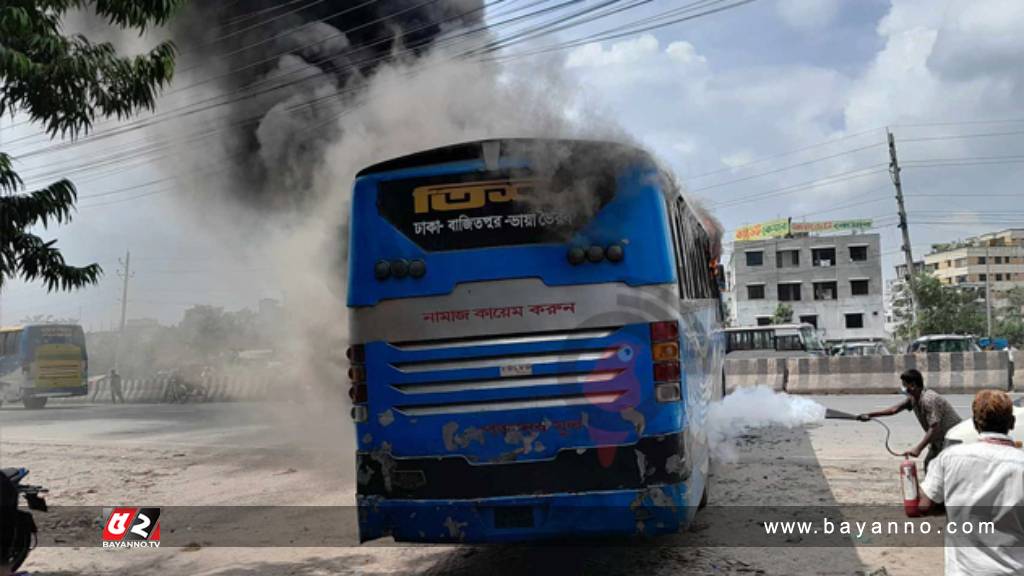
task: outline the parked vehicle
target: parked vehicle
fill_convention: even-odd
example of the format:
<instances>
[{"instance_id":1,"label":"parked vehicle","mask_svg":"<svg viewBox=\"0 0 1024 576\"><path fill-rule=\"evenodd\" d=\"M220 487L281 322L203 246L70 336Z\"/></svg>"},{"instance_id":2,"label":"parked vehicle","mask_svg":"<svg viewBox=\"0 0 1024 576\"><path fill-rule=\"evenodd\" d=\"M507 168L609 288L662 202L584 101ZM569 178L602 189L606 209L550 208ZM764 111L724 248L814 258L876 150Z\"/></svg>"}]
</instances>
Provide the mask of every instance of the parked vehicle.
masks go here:
<instances>
[{"instance_id":1,"label":"parked vehicle","mask_svg":"<svg viewBox=\"0 0 1024 576\"><path fill-rule=\"evenodd\" d=\"M849 343L844 343L834 347L832 355L841 356L873 356L888 355L889 352L885 345L879 342L853 342Z\"/></svg>"},{"instance_id":2,"label":"parked vehicle","mask_svg":"<svg viewBox=\"0 0 1024 576\"><path fill-rule=\"evenodd\" d=\"M957 335L934 335L922 336L908 346L907 353L918 353L957 352L976 352L981 350L973 336L967 335Z\"/></svg>"},{"instance_id":3,"label":"parked vehicle","mask_svg":"<svg viewBox=\"0 0 1024 576\"><path fill-rule=\"evenodd\" d=\"M815 328L809 324L779 324L777 325L734 327L725 329L727 358L733 359L774 357L776 358L825 356L827 353L824 345L818 337Z\"/></svg>"},{"instance_id":4,"label":"parked vehicle","mask_svg":"<svg viewBox=\"0 0 1024 576\"><path fill-rule=\"evenodd\" d=\"M979 434L974 426L973 420L968 418L948 431L946 435L945 440L947 446L965 443L971 443L979 441ZM1016 424L1009 434L1020 446L1024 443L1024 398L1018 398L1014 404L1014 415L1016 419Z\"/></svg>"}]
</instances>

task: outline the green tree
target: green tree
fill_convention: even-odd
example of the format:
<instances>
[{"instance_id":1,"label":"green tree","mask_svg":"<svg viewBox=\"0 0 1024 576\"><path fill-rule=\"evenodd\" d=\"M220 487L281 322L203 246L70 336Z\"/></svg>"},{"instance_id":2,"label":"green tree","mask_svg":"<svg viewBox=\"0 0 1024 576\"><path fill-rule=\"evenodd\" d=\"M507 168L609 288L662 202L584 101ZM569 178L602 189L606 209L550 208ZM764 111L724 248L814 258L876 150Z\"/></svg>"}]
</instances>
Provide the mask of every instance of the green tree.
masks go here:
<instances>
[{"instance_id":1,"label":"green tree","mask_svg":"<svg viewBox=\"0 0 1024 576\"><path fill-rule=\"evenodd\" d=\"M130 57L120 57L110 43L93 43L81 35L64 35L61 22L69 10L92 9L112 26L141 32L150 26L164 24L186 0L3 0L0 4L0 115L23 113L33 122L40 124L50 136L74 139L90 130L96 118L125 118L142 109L152 109L159 89L172 80L176 50L171 42L163 42L146 54ZM75 186L65 178L41 189L27 192L7 153L0 152L0 292L9 279L42 280L48 290L68 290L95 283L103 272L96 263L79 268L66 263L54 240L45 240L28 230L37 225L64 224L70 221L77 195Z\"/></svg>"},{"instance_id":2,"label":"green tree","mask_svg":"<svg viewBox=\"0 0 1024 576\"><path fill-rule=\"evenodd\" d=\"M894 310L898 324L897 335L901 340L910 340L915 333L919 335L938 334L984 334L986 329L985 307L983 290L969 286L945 286L935 277L926 273L920 273L915 276L915 283L917 290L918 312L916 325L912 320L909 295L905 288L894 296Z\"/></svg>"},{"instance_id":3,"label":"green tree","mask_svg":"<svg viewBox=\"0 0 1024 576\"><path fill-rule=\"evenodd\" d=\"M999 310L999 317L994 327L994 336L1006 338L1013 346L1019 348L1024 347L1024 287L1016 287L1007 292L1007 305Z\"/></svg>"},{"instance_id":4,"label":"green tree","mask_svg":"<svg viewBox=\"0 0 1024 576\"><path fill-rule=\"evenodd\" d=\"M791 306L779 303L775 311L772 320L772 324L784 324L791 323L793 318L793 310Z\"/></svg>"}]
</instances>

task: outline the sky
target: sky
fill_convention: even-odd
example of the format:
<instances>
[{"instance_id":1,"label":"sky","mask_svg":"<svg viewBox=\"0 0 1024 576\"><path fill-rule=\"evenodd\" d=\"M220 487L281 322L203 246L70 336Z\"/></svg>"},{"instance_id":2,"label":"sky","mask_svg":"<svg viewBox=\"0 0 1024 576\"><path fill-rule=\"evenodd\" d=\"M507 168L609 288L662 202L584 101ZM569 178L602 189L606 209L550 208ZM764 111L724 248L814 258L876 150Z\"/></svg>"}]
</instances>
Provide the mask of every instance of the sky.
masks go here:
<instances>
[{"instance_id":1,"label":"sky","mask_svg":"<svg viewBox=\"0 0 1024 576\"><path fill-rule=\"evenodd\" d=\"M923 256L931 244L1024 224L1024 109L1024 68L1019 65L1024 46L1024 2L1014 0L759 0L737 8L643 33L536 56L521 56L538 46L583 37L627 21L660 14L684 2L656 0L634 10L520 47L512 73L522 73L535 58L554 68L579 102L611 119L670 167L688 192L710 208L730 233L740 226L781 217L810 221L855 218L871 218L882 240L885 276L901 258L892 185L887 170L886 126L896 137L915 257ZM288 298L269 270L244 249L245 238L212 240L208 229L216 223L183 211L156 181L170 177L167 163L106 166L89 160L112 146L146 146L146 139L95 143L67 151L54 151L18 118L0 120L0 147L14 155L31 186L65 175L76 181L82 199L72 224L39 232L45 237L57 239L70 263L100 262L106 273L99 285L70 294L47 294L40 285L13 282L0 297L0 322L12 323L37 314L79 319L89 329L105 329L118 323L122 282L119 260L131 249L128 318L150 317L175 324L187 306L207 303L231 309L254 306L259 298ZM175 105L169 97L160 106Z\"/></svg>"}]
</instances>

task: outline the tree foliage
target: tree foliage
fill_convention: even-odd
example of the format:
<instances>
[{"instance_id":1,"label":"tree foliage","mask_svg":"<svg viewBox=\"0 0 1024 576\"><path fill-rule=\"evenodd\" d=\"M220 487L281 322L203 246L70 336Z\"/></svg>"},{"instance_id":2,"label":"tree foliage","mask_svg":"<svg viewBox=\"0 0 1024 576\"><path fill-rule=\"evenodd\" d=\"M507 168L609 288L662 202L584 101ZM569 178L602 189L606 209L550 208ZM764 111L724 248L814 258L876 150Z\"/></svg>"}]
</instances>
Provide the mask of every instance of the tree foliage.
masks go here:
<instances>
[{"instance_id":1,"label":"tree foliage","mask_svg":"<svg viewBox=\"0 0 1024 576\"><path fill-rule=\"evenodd\" d=\"M787 324L792 322L793 316L793 310L791 306L779 303L775 311L772 320L772 324Z\"/></svg>"},{"instance_id":2,"label":"tree foliage","mask_svg":"<svg viewBox=\"0 0 1024 576\"><path fill-rule=\"evenodd\" d=\"M900 340L906 341L912 339L914 335L943 334L967 334L980 335L986 332L986 318L984 298L984 291L972 286L945 286L935 277L927 273L920 273L914 276L918 300L918 315L916 325L912 319L910 297L905 285L894 297L894 311L898 324L897 335Z\"/></svg>"},{"instance_id":3,"label":"tree foliage","mask_svg":"<svg viewBox=\"0 0 1024 576\"><path fill-rule=\"evenodd\" d=\"M999 310L999 317L994 328L994 336L1006 338L1012 345L1018 348L1024 348L1024 287L1016 287L1008 292L1006 306Z\"/></svg>"},{"instance_id":4,"label":"tree foliage","mask_svg":"<svg viewBox=\"0 0 1024 576\"><path fill-rule=\"evenodd\" d=\"M153 108L158 90L172 80L176 50L171 42L160 43L147 54L128 57L119 56L110 43L93 43L81 35L65 35L61 24L68 10L91 9L113 26L143 31L148 27L165 23L186 0L5 0L0 3L0 115L23 113L33 122L40 124L51 137L74 138L89 131L97 118L113 117L123 119L138 111ZM8 155L0 151L0 291L8 280L20 277L27 281L42 280L48 290L69 290L97 282L103 270L96 264L80 267L68 265L53 240L47 241L28 231L37 225L65 224L71 220L77 195L75 186L65 178L36 191L27 192Z\"/></svg>"}]
</instances>

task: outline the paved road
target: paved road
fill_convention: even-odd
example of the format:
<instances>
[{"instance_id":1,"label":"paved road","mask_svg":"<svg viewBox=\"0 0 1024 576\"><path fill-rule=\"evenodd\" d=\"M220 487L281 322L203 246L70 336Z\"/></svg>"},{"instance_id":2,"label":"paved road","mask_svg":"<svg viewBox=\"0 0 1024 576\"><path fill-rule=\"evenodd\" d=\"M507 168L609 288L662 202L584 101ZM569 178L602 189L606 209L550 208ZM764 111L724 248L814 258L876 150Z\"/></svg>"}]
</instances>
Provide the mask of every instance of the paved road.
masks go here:
<instances>
[{"instance_id":1,"label":"paved road","mask_svg":"<svg viewBox=\"0 0 1024 576\"><path fill-rule=\"evenodd\" d=\"M52 405L42 410L30 411L17 406L0 407L0 441L98 445L149 446L272 450L281 449L293 450L304 445L297 437L309 438L309 444L322 438L347 439L352 435L347 405L333 410L327 405L303 406L281 403L212 403L208 404L80 404Z\"/></svg>"},{"instance_id":2,"label":"paved road","mask_svg":"<svg viewBox=\"0 0 1024 576\"><path fill-rule=\"evenodd\" d=\"M133 478L132 483L110 482L111 490L133 489L164 503L201 490L209 502L233 502L233 495L248 489L254 496L282 493L295 481L327 489L344 483L323 481L275 455L306 447L341 464L353 450L348 411L325 402L314 406L252 403L228 403L193 405L56 405L37 412L15 407L0 408L0 441L19 450L18 459L33 456L26 443L43 444L50 460L39 465L38 477L47 477L65 495L87 500L110 500L111 493L90 493L95 481L83 471L100 458L112 476ZM183 555L168 549L164 566L141 569L136 557L104 555L51 548L36 554L36 562L51 569L75 567L68 575L128 562L123 573L155 574L195 571L188 558L200 558L211 574L315 574L311 568L329 556L335 573L373 560L377 573L415 573L460 574L537 572L536 566L548 566L547 574L586 572L658 575L701 572L745 575L764 569L770 574L814 573L867 574L882 566L891 574L941 573L941 548L921 550L830 548L773 549L767 555L754 548L718 548L710 535L723 528L721 514L712 509L700 516L701 527L664 541L657 551L594 548L570 553L559 549L487 548L448 551L416 548L394 548L382 555L360 548L316 552L315 558L302 551L262 550L266 565L255 565L246 558L223 558L228 549L204 549L201 555ZM895 503L897 461L883 450L884 431L876 424L851 421L827 421L818 425L777 434L756 431L742 438L740 462L724 468L712 485L711 505L829 506L841 503ZM900 396L814 396L815 402L854 414L893 405ZM889 417L895 450L904 450L919 441L922 431L911 413ZM135 446L172 449L141 451L151 457L142 465L161 477L146 485L136 478L139 466L132 457ZM949 397L962 417L969 416L970 395ZM245 456L253 452L271 454L272 466L261 472L262 461ZM225 482L221 461L235 465ZM177 448L193 448L187 458L177 459ZM67 473L63 479L55 467L77 467ZM211 460L192 456L192 452L209 452Z\"/></svg>"}]
</instances>

